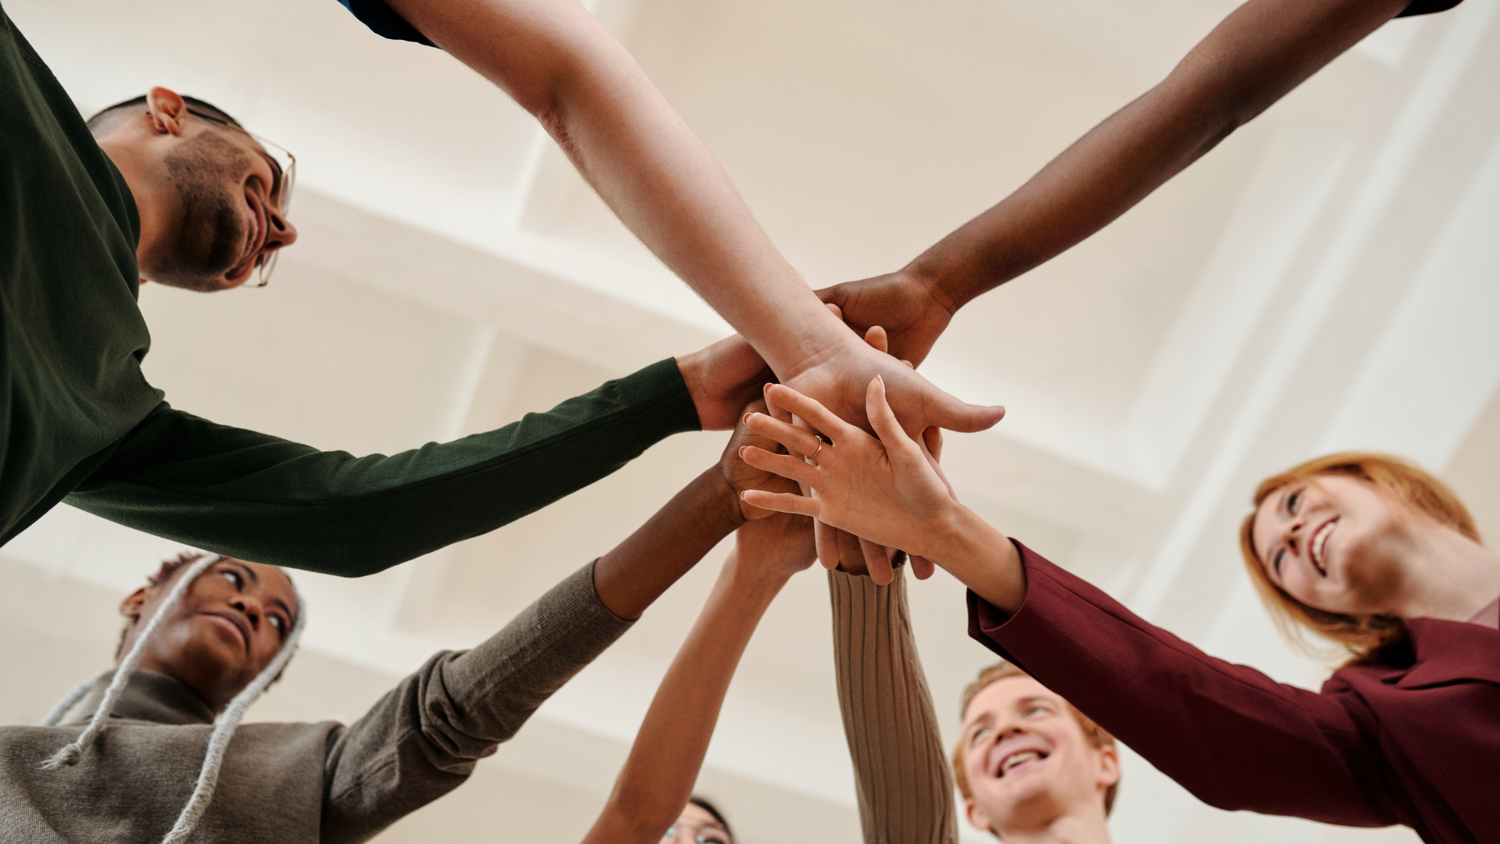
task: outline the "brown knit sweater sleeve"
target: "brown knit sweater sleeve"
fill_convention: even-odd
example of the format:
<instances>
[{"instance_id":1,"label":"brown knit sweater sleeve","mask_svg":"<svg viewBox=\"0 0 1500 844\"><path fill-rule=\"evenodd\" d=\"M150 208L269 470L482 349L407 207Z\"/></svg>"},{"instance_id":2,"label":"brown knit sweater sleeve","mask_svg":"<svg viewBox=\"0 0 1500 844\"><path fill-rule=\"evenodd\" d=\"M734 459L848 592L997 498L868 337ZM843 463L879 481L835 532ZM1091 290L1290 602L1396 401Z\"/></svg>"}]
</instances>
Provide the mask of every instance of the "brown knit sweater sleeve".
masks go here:
<instances>
[{"instance_id":1,"label":"brown knit sweater sleeve","mask_svg":"<svg viewBox=\"0 0 1500 844\"><path fill-rule=\"evenodd\" d=\"M860 815L866 844L956 844L957 828L953 788L931 698L913 638L907 604L903 568L890 586L878 587L868 578L828 572L833 618L837 683L846 736L855 770Z\"/></svg>"}]
</instances>

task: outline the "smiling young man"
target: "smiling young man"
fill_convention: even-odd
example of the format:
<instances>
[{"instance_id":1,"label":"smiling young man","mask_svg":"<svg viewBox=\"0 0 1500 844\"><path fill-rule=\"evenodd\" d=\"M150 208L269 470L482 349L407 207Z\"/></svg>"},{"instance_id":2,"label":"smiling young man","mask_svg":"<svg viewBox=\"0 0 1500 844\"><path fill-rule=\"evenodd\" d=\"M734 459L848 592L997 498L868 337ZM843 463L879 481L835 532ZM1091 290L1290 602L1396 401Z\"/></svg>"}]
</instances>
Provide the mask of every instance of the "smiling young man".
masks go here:
<instances>
[{"instance_id":1,"label":"smiling young man","mask_svg":"<svg viewBox=\"0 0 1500 844\"><path fill-rule=\"evenodd\" d=\"M983 670L964 695L962 732L952 758L955 777L965 801L965 815L974 828L989 831L1006 842L1035 842L1039 844L1109 844L1107 818L1112 808L1122 772L1113 737L1064 700L1014 665L1003 662Z\"/></svg>"}]
</instances>

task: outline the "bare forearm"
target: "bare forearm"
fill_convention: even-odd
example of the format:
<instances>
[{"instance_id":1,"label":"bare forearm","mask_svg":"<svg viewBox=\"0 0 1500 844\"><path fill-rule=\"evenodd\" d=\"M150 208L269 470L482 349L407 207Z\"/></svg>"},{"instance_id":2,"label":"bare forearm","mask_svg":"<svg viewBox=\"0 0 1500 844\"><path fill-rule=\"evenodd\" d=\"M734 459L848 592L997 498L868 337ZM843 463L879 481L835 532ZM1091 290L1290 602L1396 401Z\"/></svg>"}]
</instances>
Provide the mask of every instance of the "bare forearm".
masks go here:
<instances>
[{"instance_id":1,"label":"bare forearm","mask_svg":"<svg viewBox=\"0 0 1500 844\"><path fill-rule=\"evenodd\" d=\"M734 531L743 521L736 493L715 467L699 476L675 496L640 528L618 546L598 560L594 568L595 587L601 601L619 618L633 620L725 537Z\"/></svg>"},{"instance_id":2,"label":"bare forearm","mask_svg":"<svg viewBox=\"0 0 1500 844\"><path fill-rule=\"evenodd\" d=\"M754 345L781 377L840 337L839 326L774 247L713 156L657 90L627 51L575 0L392 0L391 6L439 46L501 87L539 120L605 202L648 247Z\"/></svg>"},{"instance_id":3,"label":"bare forearm","mask_svg":"<svg viewBox=\"0 0 1500 844\"><path fill-rule=\"evenodd\" d=\"M922 555L947 571L986 601L1008 613L1018 611L1026 596L1025 570L1018 551L1009 538L966 507L957 503L950 518L942 520L942 526L936 531L930 551L925 551Z\"/></svg>"},{"instance_id":4,"label":"bare forearm","mask_svg":"<svg viewBox=\"0 0 1500 844\"><path fill-rule=\"evenodd\" d=\"M603 813L584 843L655 844L686 803L699 773L732 676L758 622L786 579L748 570L732 557L725 565L709 599L660 686Z\"/></svg>"},{"instance_id":5,"label":"bare forearm","mask_svg":"<svg viewBox=\"0 0 1500 844\"><path fill-rule=\"evenodd\" d=\"M930 287L934 296L951 312L981 294L1051 259L1110 223L1246 123L1404 8L1407 0L1250 0L1223 21L1181 61L1167 79L1087 133L1015 192L938 243L902 270L903 274Z\"/></svg>"}]
</instances>

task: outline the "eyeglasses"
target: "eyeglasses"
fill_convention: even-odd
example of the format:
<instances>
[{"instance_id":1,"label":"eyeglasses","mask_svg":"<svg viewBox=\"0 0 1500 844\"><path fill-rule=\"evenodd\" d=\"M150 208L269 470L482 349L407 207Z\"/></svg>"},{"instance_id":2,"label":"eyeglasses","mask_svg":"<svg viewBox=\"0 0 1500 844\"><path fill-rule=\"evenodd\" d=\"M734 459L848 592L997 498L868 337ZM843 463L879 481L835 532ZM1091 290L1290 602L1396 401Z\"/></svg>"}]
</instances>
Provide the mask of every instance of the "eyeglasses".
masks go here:
<instances>
[{"instance_id":1,"label":"eyeglasses","mask_svg":"<svg viewBox=\"0 0 1500 844\"><path fill-rule=\"evenodd\" d=\"M243 133L260 144L273 164L274 181L269 194L270 201L282 217L287 215L292 191L295 183L296 167L296 157L283 147L265 138L250 132L237 124L225 119L188 107L188 113ZM280 248L261 255L257 259L257 271L256 281L242 286L256 288L267 286L280 254Z\"/></svg>"},{"instance_id":2,"label":"eyeglasses","mask_svg":"<svg viewBox=\"0 0 1500 844\"><path fill-rule=\"evenodd\" d=\"M680 819L666 831L663 837L664 842L672 840L682 836L687 836L686 840L700 844L734 844L734 838L728 831L719 826L684 819Z\"/></svg>"}]
</instances>

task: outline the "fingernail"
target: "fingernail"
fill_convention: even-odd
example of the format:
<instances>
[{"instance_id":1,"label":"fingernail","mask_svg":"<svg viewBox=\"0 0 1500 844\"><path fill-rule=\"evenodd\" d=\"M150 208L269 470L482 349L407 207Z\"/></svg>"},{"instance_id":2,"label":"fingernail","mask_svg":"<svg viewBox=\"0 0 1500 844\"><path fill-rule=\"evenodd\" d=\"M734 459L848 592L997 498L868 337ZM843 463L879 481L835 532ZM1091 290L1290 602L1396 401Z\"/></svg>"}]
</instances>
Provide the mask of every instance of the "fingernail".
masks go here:
<instances>
[{"instance_id":1,"label":"fingernail","mask_svg":"<svg viewBox=\"0 0 1500 844\"><path fill-rule=\"evenodd\" d=\"M763 385L763 392L769 392L770 387L772 386L770 382L768 382Z\"/></svg>"},{"instance_id":2,"label":"fingernail","mask_svg":"<svg viewBox=\"0 0 1500 844\"><path fill-rule=\"evenodd\" d=\"M738 449L737 454L743 460L745 452L748 447L747 446L743 446Z\"/></svg>"},{"instance_id":3,"label":"fingernail","mask_svg":"<svg viewBox=\"0 0 1500 844\"><path fill-rule=\"evenodd\" d=\"M738 497L742 500L745 500L745 493L746 492L742 491L738 493Z\"/></svg>"},{"instance_id":4,"label":"fingernail","mask_svg":"<svg viewBox=\"0 0 1500 844\"><path fill-rule=\"evenodd\" d=\"M744 424L748 424L749 421L752 414L751 413L747 413L743 416L742 421Z\"/></svg>"},{"instance_id":5,"label":"fingernail","mask_svg":"<svg viewBox=\"0 0 1500 844\"><path fill-rule=\"evenodd\" d=\"M880 383L883 388L884 385L883 378L881 375L877 374L877 379Z\"/></svg>"}]
</instances>

